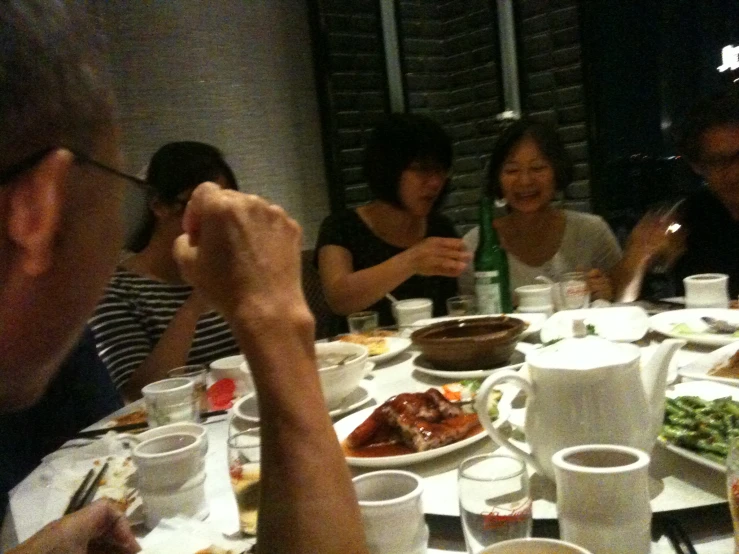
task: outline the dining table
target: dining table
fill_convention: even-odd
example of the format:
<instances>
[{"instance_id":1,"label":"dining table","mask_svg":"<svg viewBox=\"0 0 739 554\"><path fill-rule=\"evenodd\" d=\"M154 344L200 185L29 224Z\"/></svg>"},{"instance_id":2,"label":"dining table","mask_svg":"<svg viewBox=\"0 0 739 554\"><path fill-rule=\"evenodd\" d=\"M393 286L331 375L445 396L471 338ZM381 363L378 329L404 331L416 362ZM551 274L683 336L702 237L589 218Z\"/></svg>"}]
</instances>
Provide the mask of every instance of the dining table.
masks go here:
<instances>
[{"instance_id":1,"label":"dining table","mask_svg":"<svg viewBox=\"0 0 739 554\"><path fill-rule=\"evenodd\" d=\"M714 554L734 552L734 535L726 496L725 473L698 463L657 444L651 454L650 477L653 553L690 552L676 549L672 543L677 528L685 533L699 554ZM213 541L236 552L243 552L253 543L253 539L237 538L238 522L236 506L227 471L226 444L230 431L252 425L229 414L209 418L204 423L208 434L209 448L206 458L206 494L210 511L206 519L197 525L161 526L151 532L140 524L134 528L145 552L158 553L178 552L193 553ZM501 448L486 436L480 440L451 452L415 463L393 468L412 472L422 477L424 509L430 532L428 553L467 553L460 521L457 491L457 468L465 458ZM72 485L60 486L52 472L67 456L80 448L73 440L43 463L11 492L9 509L3 527L3 546L26 539L50 521L58 517ZM418 369L418 351L411 346L389 359L381 360L360 384L368 392L365 404L354 407L354 412L378 405L397 394L405 392L420 392L455 380L432 375ZM556 489L552 482L530 470L533 500L533 536L559 537L556 515ZM677 352L671 363L670 387L681 381L674 369L706 356L713 348L689 344ZM505 424L512 434L523 420L523 393L517 393L512 404L511 422ZM646 360L665 337L650 331L638 343ZM524 352L540 347L538 333L526 338L521 347ZM349 464L354 476L381 468L361 467ZM338 422L352 413L345 413L333 418ZM192 530L192 537L182 530Z\"/></svg>"}]
</instances>

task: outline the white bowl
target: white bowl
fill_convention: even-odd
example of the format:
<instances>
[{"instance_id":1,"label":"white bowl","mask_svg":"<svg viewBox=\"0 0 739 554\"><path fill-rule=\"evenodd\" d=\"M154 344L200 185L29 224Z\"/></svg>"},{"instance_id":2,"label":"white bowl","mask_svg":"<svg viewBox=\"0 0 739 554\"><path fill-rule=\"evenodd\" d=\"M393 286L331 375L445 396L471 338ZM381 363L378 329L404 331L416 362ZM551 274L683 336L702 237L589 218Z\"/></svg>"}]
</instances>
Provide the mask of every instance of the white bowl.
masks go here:
<instances>
[{"instance_id":1,"label":"white bowl","mask_svg":"<svg viewBox=\"0 0 739 554\"><path fill-rule=\"evenodd\" d=\"M589 551L572 543L553 539L535 538L525 538L508 540L489 546L483 550L480 554L591 554Z\"/></svg>"},{"instance_id":2,"label":"white bowl","mask_svg":"<svg viewBox=\"0 0 739 554\"><path fill-rule=\"evenodd\" d=\"M210 372L213 380L216 381L227 378L232 379L236 386L236 396L243 396L254 391L254 385L246 365L244 355L235 355L216 360L210 364Z\"/></svg>"},{"instance_id":3,"label":"white bowl","mask_svg":"<svg viewBox=\"0 0 739 554\"><path fill-rule=\"evenodd\" d=\"M371 365L366 363L368 356L368 349L362 345L338 341L324 343L317 343L315 346L317 358L330 354L337 354L345 357L353 356L340 365L335 365L319 369L319 378L326 403L329 410L334 409L340 405L344 399L356 389L361 381L371 369Z\"/></svg>"},{"instance_id":4,"label":"white bowl","mask_svg":"<svg viewBox=\"0 0 739 554\"><path fill-rule=\"evenodd\" d=\"M121 439L134 445L134 446L147 440L173 434L190 434L202 440L202 448L201 453L204 458L208 449L208 441L207 430L205 426L197 423L189 422L178 422L157 427L136 435L124 433L117 436Z\"/></svg>"}]
</instances>

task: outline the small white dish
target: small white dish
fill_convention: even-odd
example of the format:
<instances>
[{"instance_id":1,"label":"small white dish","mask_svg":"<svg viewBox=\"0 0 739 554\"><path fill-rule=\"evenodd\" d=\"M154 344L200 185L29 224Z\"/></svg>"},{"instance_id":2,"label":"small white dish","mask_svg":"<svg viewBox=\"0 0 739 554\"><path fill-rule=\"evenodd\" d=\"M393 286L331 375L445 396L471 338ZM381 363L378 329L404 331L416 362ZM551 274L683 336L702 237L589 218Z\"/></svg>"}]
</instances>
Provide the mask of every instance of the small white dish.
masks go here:
<instances>
[{"instance_id":1,"label":"small white dish","mask_svg":"<svg viewBox=\"0 0 739 554\"><path fill-rule=\"evenodd\" d=\"M708 372L715 367L728 361L739 349L739 341L734 342L705 355L694 361L678 369L677 374L684 378L695 380L704 380L718 382L734 386L739 387L739 378L724 377L708 375Z\"/></svg>"},{"instance_id":2,"label":"small white dish","mask_svg":"<svg viewBox=\"0 0 739 554\"><path fill-rule=\"evenodd\" d=\"M345 398L339 406L329 411L329 415L333 418L346 414L358 408L372 400L372 396L365 386L360 384L349 396ZM247 422L252 425L259 424L260 420L256 395L252 393L239 400L233 407L233 414L236 418Z\"/></svg>"},{"instance_id":3,"label":"small white dish","mask_svg":"<svg viewBox=\"0 0 739 554\"><path fill-rule=\"evenodd\" d=\"M450 316L425 319L416 321L410 329L411 332L432 324L450 320L462 320L501 315L507 315L525 321L528 325L520 337L524 339L540 331L544 323L549 316L545 313L512 313L510 314L492 314L456 317Z\"/></svg>"},{"instance_id":4,"label":"small white dish","mask_svg":"<svg viewBox=\"0 0 739 554\"><path fill-rule=\"evenodd\" d=\"M479 379L487 377L495 372L507 369L512 370L518 369L524 364L526 354L540 346L519 342L509 362L501 366L476 370L458 371L452 371L437 369L421 355L417 356L413 361L414 369L424 374L439 378L456 380L465 379Z\"/></svg>"},{"instance_id":5,"label":"small white dish","mask_svg":"<svg viewBox=\"0 0 739 554\"><path fill-rule=\"evenodd\" d=\"M700 318L707 317L726 321L729 323L739 325L739 310L713 308L703 309L687 309L664 312L653 316L648 320L651 329L669 337L680 338L692 343L713 346L723 346L739 340L739 336L710 333L708 325Z\"/></svg>"},{"instance_id":6,"label":"small white dish","mask_svg":"<svg viewBox=\"0 0 739 554\"><path fill-rule=\"evenodd\" d=\"M578 319L584 319L586 325L593 325L597 335L608 340L619 342L634 342L643 338L649 328L649 317L644 309L637 307L609 307L607 308L597 308L560 311L551 316L544 324L541 330L540 336L542 343L572 337L573 320Z\"/></svg>"},{"instance_id":7,"label":"small white dish","mask_svg":"<svg viewBox=\"0 0 739 554\"><path fill-rule=\"evenodd\" d=\"M720 383L709 381L689 381L677 384L667 390L666 395L669 398L675 398L681 396L696 396L704 400L713 400L726 397L731 397L735 400L739 401L739 388ZM720 472L726 472L726 465L713 461L687 449L671 444L660 439L656 442L666 449L694 462Z\"/></svg>"},{"instance_id":8,"label":"small white dish","mask_svg":"<svg viewBox=\"0 0 739 554\"><path fill-rule=\"evenodd\" d=\"M368 357L368 360L376 364L385 362L397 356L411 346L411 342L410 339L401 337L384 337L388 345L388 351L382 354Z\"/></svg>"}]
</instances>

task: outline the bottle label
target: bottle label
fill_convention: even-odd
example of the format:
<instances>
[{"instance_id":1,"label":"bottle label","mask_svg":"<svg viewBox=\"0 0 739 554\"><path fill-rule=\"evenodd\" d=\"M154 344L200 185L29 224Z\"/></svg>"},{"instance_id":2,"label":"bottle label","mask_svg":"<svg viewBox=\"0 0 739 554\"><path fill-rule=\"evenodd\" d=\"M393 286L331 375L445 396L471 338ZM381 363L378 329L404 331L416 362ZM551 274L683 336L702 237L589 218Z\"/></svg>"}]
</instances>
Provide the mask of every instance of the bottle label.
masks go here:
<instances>
[{"instance_id":1,"label":"bottle label","mask_svg":"<svg viewBox=\"0 0 739 554\"><path fill-rule=\"evenodd\" d=\"M501 296L499 278L499 271L481 271L475 273L475 288L477 300L478 310L480 314L495 314L502 313Z\"/></svg>"}]
</instances>

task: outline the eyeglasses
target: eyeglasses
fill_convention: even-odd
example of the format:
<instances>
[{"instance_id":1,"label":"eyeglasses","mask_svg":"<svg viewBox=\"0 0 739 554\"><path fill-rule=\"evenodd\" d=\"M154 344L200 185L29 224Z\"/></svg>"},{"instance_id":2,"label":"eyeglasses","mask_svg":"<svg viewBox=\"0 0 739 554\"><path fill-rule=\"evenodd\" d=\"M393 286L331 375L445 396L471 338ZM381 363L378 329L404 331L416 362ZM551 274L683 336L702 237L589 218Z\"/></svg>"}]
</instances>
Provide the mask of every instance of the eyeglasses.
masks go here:
<instances>
[{"instance_id":1,"label":"eyeglasses","mask_svg":"<svg viewBox=\"0 0 739 554\"><path fill-rule=\"evenodd\" d=\"M60 147L48 147L31 155L8 168L4 170L0 171L0 186L4 185L12 181L20 175L34 167L50 153ZM147 182L143 179L136 176L125 173L99 162L80 152L71 149L67 149L74 155L76 164L86 164L123 179L133 184L138 188L144 190L148 189Z\"/></svg>"}]
</instances>

